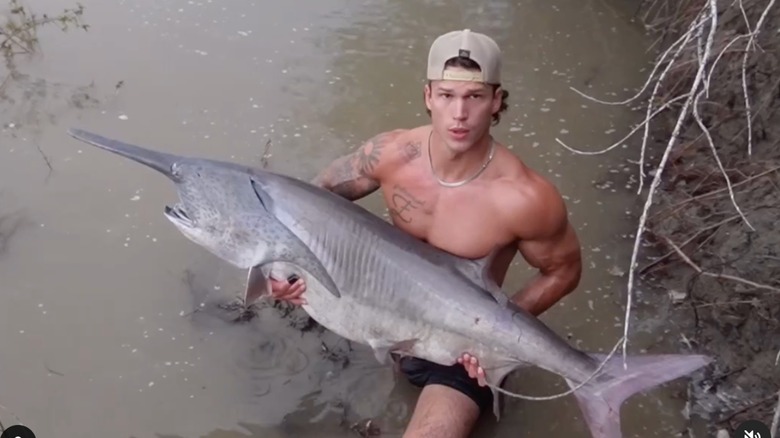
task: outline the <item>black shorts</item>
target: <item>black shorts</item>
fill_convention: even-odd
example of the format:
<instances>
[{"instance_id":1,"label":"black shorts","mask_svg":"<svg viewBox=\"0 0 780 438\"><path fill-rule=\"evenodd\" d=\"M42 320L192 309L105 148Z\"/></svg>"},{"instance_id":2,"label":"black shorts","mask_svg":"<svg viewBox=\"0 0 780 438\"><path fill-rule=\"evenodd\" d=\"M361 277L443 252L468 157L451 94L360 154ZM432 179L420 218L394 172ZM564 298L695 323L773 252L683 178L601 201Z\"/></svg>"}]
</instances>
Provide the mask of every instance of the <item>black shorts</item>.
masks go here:
<instances>
[{"instance_id":1,"label":"black shorts","mask_svg":"<svg viewBox=\"0 0 780 438\"><path fill-rule=\"evenodd\" d=\"M422 359L407 356L400 359L399 366L401 371L414 386L423 387L430 384L440 384L454 389L464 394L470 398L478 405L480 412L492 409L493 397L492 392L488 386L480 387L476 379L470 377L463 365L457 363L450 366L444 366Z\"/></svg>"}]
</instances>

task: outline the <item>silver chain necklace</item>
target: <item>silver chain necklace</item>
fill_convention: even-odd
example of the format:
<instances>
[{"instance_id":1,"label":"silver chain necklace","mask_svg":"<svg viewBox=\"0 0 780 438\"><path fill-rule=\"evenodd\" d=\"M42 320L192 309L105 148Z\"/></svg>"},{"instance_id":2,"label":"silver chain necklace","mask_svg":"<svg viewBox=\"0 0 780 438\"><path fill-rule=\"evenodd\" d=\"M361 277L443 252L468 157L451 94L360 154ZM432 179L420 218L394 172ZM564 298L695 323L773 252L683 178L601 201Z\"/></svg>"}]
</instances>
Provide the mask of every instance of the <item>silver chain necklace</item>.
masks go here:
<instances>
[{"instance_id":1,"label":"silver chain necklace","mask_svg":"<svg viewBox=\"0 0 780 438\"><path fill-rule=\"evenodd\" d=\"M495 147L495 142L491 142L491 147L487 159L476 173L470 177L457 182L448 182L444 181L436 175L433 165L431 151L431 141L433 130L431 130L428 140L428 154L431 173L440 185L447 187L457 187L462 186L479 177L493 159Z\"/></svg>"}]
</instances>

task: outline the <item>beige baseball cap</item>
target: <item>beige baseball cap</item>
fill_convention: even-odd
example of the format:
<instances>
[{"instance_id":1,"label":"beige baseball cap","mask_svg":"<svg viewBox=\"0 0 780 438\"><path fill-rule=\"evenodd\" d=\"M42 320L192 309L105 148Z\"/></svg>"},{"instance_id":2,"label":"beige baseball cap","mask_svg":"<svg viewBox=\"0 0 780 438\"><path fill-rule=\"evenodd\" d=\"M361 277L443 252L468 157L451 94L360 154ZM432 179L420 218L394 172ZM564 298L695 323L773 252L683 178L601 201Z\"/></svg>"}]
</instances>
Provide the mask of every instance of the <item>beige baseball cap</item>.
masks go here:
<instances>
[{"instance_id":1,"label":"beige baseball cap","mask_svg":"<svg viewBox=\"0 0 780 438\"><path fill-rule=\"evenodd\" d=\"M501 54L500 48L494 40L486 35L466 29L446 33L437 37L430 47L428 59L427 76L428 80L449 80L472 81L493 84L501 84ZM481 67L481 72L463 72L445 71L445 64L448 59L459 56L469 58L476 62Z\"/></svg>"}]
</instances>

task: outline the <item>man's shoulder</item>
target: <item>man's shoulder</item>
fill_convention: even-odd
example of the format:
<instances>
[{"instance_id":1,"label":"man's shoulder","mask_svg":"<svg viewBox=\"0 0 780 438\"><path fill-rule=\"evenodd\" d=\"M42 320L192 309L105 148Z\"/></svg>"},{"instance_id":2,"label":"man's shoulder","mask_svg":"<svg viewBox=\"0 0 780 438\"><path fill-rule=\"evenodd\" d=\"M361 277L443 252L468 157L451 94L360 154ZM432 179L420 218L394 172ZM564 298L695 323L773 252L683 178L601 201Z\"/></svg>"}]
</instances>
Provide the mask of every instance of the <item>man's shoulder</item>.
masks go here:
<instances>
[{"instance_id":1,"label":"man's shoulder","mask_svg":"<svg viewBox=\"0 0 780 438\"><path fill-rule=\"evenodd\" d=\"M531 167L506 147L501 147L499 153L503 155L500 161L504 164L497 179L496 190L505 191L505 195L519 199L528 198L536 201L538 197L546 198L551 196L556 197L560 197L557 187L547 178Z\"/></svg>"},{"instance_id":2,"label":"man's shoulder","mask_svg":"<svg viewBox=\"0 0 780 438\"><path fill-rule=\"evenodd\" d=\"M386 151L397 149L414 137L415 135L414 129L399 128L380 132L369 139L361 146L365 149L380 150L384 156Z\"/></svg>"},{"instance_id":3,"label":"man's shoulder","mask_svg":"<svg viewBox=\"0 0 780 438\"><path fill-rule=\"evenodd\" d=\"M430 126L418 126L420 127L394 129L382 132L373 137L370 141L374 143L380 142L388 146L403 147L410 143L415 144L421 144L423 139L430 130Z\"/></svg>"},{"instance_id":4,"label":"man's shoulder","mask_svg":"<svg viewBox=\"0 0 780 438\"><path fill-rule=\"evenodd\" d=\"M567 222L567 211L565 203L557 187L547 178L528 166L524 162L509 151L505 151L512 156L504 162L508 164L494 185L493 196L502 214L513 224L519 224L519 228L534 234L538 233L545 234L552 233Z\"/></svg>"},{"instance_id":5,"label":"man's shoulder","mask_svg":"<svg viewBox=\"0 0 780 438\"><path fill-rule=\"evenodd\" d=\"M402 128L385 131L376 135L366 143L366 148L381 153L381 159L385 168L406 164L420 157L422 153L422 145L426 130L426 126L411 128Z\"/></svg>"}]
</instances>

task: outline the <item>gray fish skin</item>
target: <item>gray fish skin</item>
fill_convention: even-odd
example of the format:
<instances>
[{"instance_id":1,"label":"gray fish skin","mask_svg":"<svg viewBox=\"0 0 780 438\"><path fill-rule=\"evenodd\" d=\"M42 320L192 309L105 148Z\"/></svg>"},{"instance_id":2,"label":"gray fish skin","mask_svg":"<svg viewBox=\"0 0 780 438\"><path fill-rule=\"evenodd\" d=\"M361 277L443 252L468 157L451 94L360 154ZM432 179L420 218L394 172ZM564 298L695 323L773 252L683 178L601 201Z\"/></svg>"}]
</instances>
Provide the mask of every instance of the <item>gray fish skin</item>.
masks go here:
<instances>
[{"instance_id":1,"label":"gray fish skin","mask_svg":"<svg viewBox=\"0 0 780 438\"><path fill-rule=\"evenodd\" d=\"M374 215L357 204L302 180L252 167L210 159L182 157L162 153L72 128L71 137L137 161L164 174L175 183L181 202L165 209L165 215L188 239L235 266L249 269L245 299L247 305L268 293L270 268L301 277L307 283L305 311L316 321L342 337L371 347L380 362L387 363L390 352L418 357L446 365L454 364L465 351L477 357L490 383L497 386L510 371L523 366L536 366L563 377L571 388L593 375L604 356L578 351L535 317L511 303L485 273L494 253L480 260L467 260L445 252L419 240ZM663 355L629 356L627 370L618 357L609 361L602 371L574 393L593 438L621 438L619 406L630 396L685 375L711 362L705 355ZM499 417L497 396L493 412Z\"/></svg>"}]
</instances>

